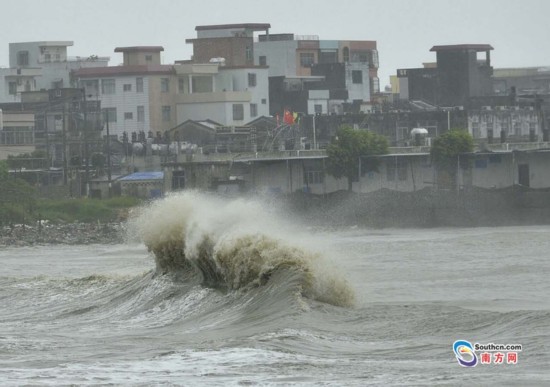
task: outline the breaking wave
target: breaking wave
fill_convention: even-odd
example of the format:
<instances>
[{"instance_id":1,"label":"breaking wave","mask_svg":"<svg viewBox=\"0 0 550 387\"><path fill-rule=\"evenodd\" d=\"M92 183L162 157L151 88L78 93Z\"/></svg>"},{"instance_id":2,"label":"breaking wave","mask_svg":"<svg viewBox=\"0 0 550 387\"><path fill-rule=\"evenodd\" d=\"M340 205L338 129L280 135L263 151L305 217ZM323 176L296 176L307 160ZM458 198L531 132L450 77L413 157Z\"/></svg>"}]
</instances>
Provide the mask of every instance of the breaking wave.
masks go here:
<instances>
[{"instance_id":1,"label":"breaking wave","mask_svg":"<svg viewBox=\"0 0 550 387\"><path fill-rule=\"evenodd\" d=\"M228 200L196 192L187 192L170 196L142 208L130 223L130 229L147 247L154 254L157 274L181 274L197 276L203 285L228 291L247 290L263 286L275 280L277 286L294 286L297 295L338 306L351 306L354 302L354 293L347 282L325 258L297 238L297 230L264 207L260 201L240 199Z\"/></svg>"}]
</instances>

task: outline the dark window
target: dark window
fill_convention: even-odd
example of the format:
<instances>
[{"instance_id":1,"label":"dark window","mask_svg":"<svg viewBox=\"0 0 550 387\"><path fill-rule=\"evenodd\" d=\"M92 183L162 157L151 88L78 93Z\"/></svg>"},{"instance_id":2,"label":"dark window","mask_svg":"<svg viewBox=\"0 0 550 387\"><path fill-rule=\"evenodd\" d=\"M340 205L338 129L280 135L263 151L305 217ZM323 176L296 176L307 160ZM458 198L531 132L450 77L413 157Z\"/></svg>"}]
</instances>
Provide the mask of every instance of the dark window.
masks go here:
<instances>
[{"instance_id":1,"label":"dark window","mask_svg":"<svg viewBox=\"0 0 550 387\"><path fill-rule=\"evenodd\" d=\"M9 82L9 94L11 95L15 95L17 92L17 83L12 81L13 82Z\"/></svg>"},{"instance_id":2,"label":"dark window","mask_svg":"<svg viewBox=\"0 0 550 387\"><path fill-rule=\"evenodd\" d=\"M20 66L28 66L29 64L29 58L28 51L21 51L19 52L18 53L17 60L17 64Z\"/></svg>"},{"instance_id":3,"label":"dark window","mask_svg":"<svg viewBox=\"0 0 550 387\"><path fill-rule=\"evenodd\" d=\"M243 104L233 104L233 120L237 121L239 120L243 120L244 118L244 109Z\"/></svg>"},{"instance_id":4,"label":"dark window","mask_svg":"<svg viewBox=\"0 0 550 387\"><path fill-rule=\"evenodd\" d=\"M344 47L343 52L343 59L345 63L348 63L350 58L349 48L348 47Z\"/></svg>"},{"instance_id":5,"label":"dark window","mask_svg":"<svg viewBox=\"0 0 550 387\"><path fill-rule=\"evenodd\" d=\"M169 92L169 79L167 78L161 78L161 92Z\"/></svg>"},{"instance_id":6,"label":"dark window","mask_svg":"<svg viewBox=\"0 0 550 387\"><path fill-rule=\"evenodd\" d=\"M257 85L256 73L248 73L248 85L249 87L253 87Z\"/></svg>"},{"instance_id":7,"label":"dark window","mask_svg":"<svg viewBox=\"0 0 550 387\"><path fill-rule=\"evenodd\" d=\"M107 117L108 122L117 122L117 112L116 108L104 108L102 109L103 117Z\"/></svg>"},{"instance_id":8,"label":"dark window","mask_svg":"<svg viewBox=\"0 0 550 387\"><path fill-rule=\"evenodd\" d=\"M165 123L166 122L171 120L171 107L169 106L162 106L162 119Z\"/></svg>"},{"instance_id":9,"label":"dark window","mask_svg":"<svg viewBox=\"0 0 550 387\"><path fill-rule=\"evenodd\" d=\"M142 92L144 91L143 86L144 88L143 78L139 77L140 78L136 78L136 92Z\"/></svg>"},{"instance_id":10,"label":"dark window","mask_svg":"<svg viewBox=\"0 0 550 387\"><path fill-rule=\"evenodd\" d=\"M124 114L124 118L125 120L129 120L133 119L133 113L131 112L125 112Z\"/></svg>"},{"instance_id":11,"label":"dark window","mask_svg":"<svg viewBox=\"0 0 550 387\"><path fill-rule=\"evenodd\" d=\"M265 56L259 56L259 65L262 66L266 66L267 64L267 57Z\"/></svg>"},{"instance_id":12,"label":"dark window","mask_svg":"<svg viewBox=\"0 0 550 387\"><path fill-rule=\"evenodd\" d=\"M302 67L311 67L314 63L314 54L312 53L301 53L300 56L300 63Z\"/></svg>"},{"instance_id":13,"label":"dark window","mask_svg":"<svg viewBox=\"0 0 550 387\"><path fill-rule=\"evenodd\" d=\"M257 104L253 103L251 103L250 106L250 117L256 117L258 114Z\"/></svg>"},{"instance_id":14,"label":"dark window","mask_svg":"<svg viewBox=\"0 0 550 387\"><path fill-rule=\"evenodd\" d=\"M363 75L361 70L352 70L352 83L355 84L362 84L363 82Z\"/></svg>"},{"instance_id":15,"label":"dark window","mask_svg":"<svg viewBox=\"0 0 550 387\"><path fill-rule=\"evenodd\" d=\"M322 114L322 105L320 104L315 104L314 107L314 112L317 114Z\"/></svg>"},{"instance_id":16,"label":"dark window","mask_svg":"<svg viewBox=\"0 0 550 387\"><path fill-rule=\"evenodd\" d=\"M123 87L123 91L128 92L126 91L131 91L132 89L132 85L130 84L124 84Z\"/></svg>"}]
</instances>

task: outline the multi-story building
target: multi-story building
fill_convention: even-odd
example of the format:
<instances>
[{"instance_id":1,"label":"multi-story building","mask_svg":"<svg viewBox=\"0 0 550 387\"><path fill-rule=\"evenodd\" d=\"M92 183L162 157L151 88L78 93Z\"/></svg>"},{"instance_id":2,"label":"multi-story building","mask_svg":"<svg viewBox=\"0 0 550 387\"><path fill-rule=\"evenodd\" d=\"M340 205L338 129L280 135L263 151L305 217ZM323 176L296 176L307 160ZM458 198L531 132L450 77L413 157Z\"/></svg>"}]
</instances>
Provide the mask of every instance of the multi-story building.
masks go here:
<instances>
[{"instance_id":1,"label":"multi-story building","mask_svg":"<svg viewBox=\"0 0 550 387\"><path fill-rule=\"evenodd\" d=\"M109 123L110 134L121 137L125 131L130 137L132 132L162 133L176 125L176 110L175 97L177 93L178 85L176 74L172 65L164 65L160 63L160 53L164 48L160 46L138 46L136 47L117 47L114 52L123 53L123 64L119 66L84 68L74 71L73 76L78 87L84 88L87 98L100 101L104 117Z\"/></svg>"},{"instance_id":2,"label":"multi-story building","mask_svg":"<svg viewBox=\"0 0 550 387\"><path fill-rule=\"evenodd\" d=\"M70 74L73 70L82 68L107 66L109 58L96 56L82 57L68 57L66 48L73 45L73 41L41 41L35 42L9 43L9 68L0 69L0 103L21 102L21 93L58 88L67 88L71 86Z\"/></svg>"},{"instance_id":3,"label":"multi-story building","mask_svg":"<svg viewBox=\"0 0 550 387\"><path fill-rule=\"evenodd\" d=\"M210 63L208 64L178 64L174 66L178 81L178 92L176 96L177 106L177 118L178 124L187 120L194 120L199 121L209 119L217 122L224 126L240 126L253 120L260 116L265 116L269 114L268 105L268 87L267 68L263 66L238 67L221 65L220 63Z\"/></svg>"},{"instance_id":4,"label":"multi-story building","mask_svg":"<svg viewBox=\"0 0 550 387\"><path fill-rule=\"evenodd\" d=\"M379 92L378 65L378 54L376 41L353 41L319 40L319 36L296 36L292 34L271 34L259 35L259 39L254 45L254 54L256 63L269 66L269 75L272 88L270 97L272 114L276 114L286 108L311 114L318 113L341 113L351 111L366 111L372 95Z\"/></svg>"},{"instance_id":5,"label":"multi-story building","mask_svg":"<svg viewBox=\"0 0 550 387\"><path fill-rule=\"evenodd\" d=\"M487 96L492 94L492 82L491 77L493 70L490 59L490 52L494 48L487 44L461 44L453 45L433 46L430 51L436 52L437 62L435 66L428 65L423 68L411 69L397 69L397 75L399 79L400 99L425 102L435 106L449 107L454 106L466 106L470 98ZM484 53L485 57L477 58Z\"/></svg>"},{"instance_id":6,"label":"multi-story building","mask_svg":"<svg viewBox=\"0 0 550 387\"><path fill-rule=\"evenodd\" d=\"M174 67L178 77L177 118L179 123L189 120L214 120L224 126L240 126L259 117L269 114L269 96L268 67L264 65L255 65L253 50L254 31L268 31L270 24L250 24L237 24L202 26L196 26L197 38L185 40L193 45L193 56L191 61L178 61Z\"/></svg>"}]
</instances>

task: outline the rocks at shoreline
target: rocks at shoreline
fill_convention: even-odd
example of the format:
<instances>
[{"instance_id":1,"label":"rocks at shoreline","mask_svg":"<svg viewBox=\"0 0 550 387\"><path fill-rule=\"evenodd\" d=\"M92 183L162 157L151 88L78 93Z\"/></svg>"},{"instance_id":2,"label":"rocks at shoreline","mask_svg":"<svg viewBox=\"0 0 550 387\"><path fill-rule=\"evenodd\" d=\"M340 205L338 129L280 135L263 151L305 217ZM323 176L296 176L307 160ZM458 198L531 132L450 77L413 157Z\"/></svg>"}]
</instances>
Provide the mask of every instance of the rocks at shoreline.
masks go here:
<instances>
[{"instance_id":1,"label":"rocks at shoreline","mask_svg":"<svg viewBox=\"0 0 550 387\"><path fill-rule=\"evenodd\" d=\"M94 223L84 223L52 224L46 223L31 226L27 225L23 225L7 226L0 228L0 246L26 246L56 244L78 245L79 244L113 244L123 242L125 234L125 228L123 223L108 223L104 224Z\"/></svg>"}]
</instances>

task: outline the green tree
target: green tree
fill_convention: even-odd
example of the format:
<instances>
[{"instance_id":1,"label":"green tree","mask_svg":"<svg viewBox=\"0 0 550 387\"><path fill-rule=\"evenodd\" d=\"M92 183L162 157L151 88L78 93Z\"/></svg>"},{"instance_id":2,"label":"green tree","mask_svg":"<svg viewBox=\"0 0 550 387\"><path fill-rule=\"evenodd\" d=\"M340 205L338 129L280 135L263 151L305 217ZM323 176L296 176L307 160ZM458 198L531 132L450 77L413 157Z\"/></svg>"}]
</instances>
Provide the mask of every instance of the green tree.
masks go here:
<instances>
[{"instance_id":1,"label":"green tree","mask_svg":"<svg viewBox=\"0 0 550 387\"><path fill-rule=\"evenodd\" d=\"M337 131L335 139L328 145L327 150L328 159L327 168L328 173L337 178L346 177L348 180L348 190L351 191L352 187L352 181L358 178L359 170L359 157L371 156L385 154L388 152L388 144L386 138L382 136L366 130L357 130L349 126L341 126ZM377 170L378 162L376 159L369 159L363 166L365 171L370 170Z\"/></svg>"},{"instance_id":2,"label":"green tree","mask_svg":"<svg viewBox=\"0 0 550 387\"><path fill-rule=\"evenodd\" d=\"M432 145L431 152L432 160L439 173L448 174L451 184L456 184L456 180L459 160L461 154L473 152L474 144L472 136L465 130L461 129L452 129L434 140ZM460 164L463 169L467 165L465 156L460 163Z\"/></svg>"},{"instance_id":3,"label":"green tree","mask_svg":"<svg viewBox=\"0 0 550 387\"><path fill-rule=\"evenodd\" d=\"M36 193L35 189L23 180L10 177L8 171L8 165L7 161L0 161L0 224L5 224L13 222L23 222L29 219L34 207L36 203Z\"/></svg>"}]
</instances>

